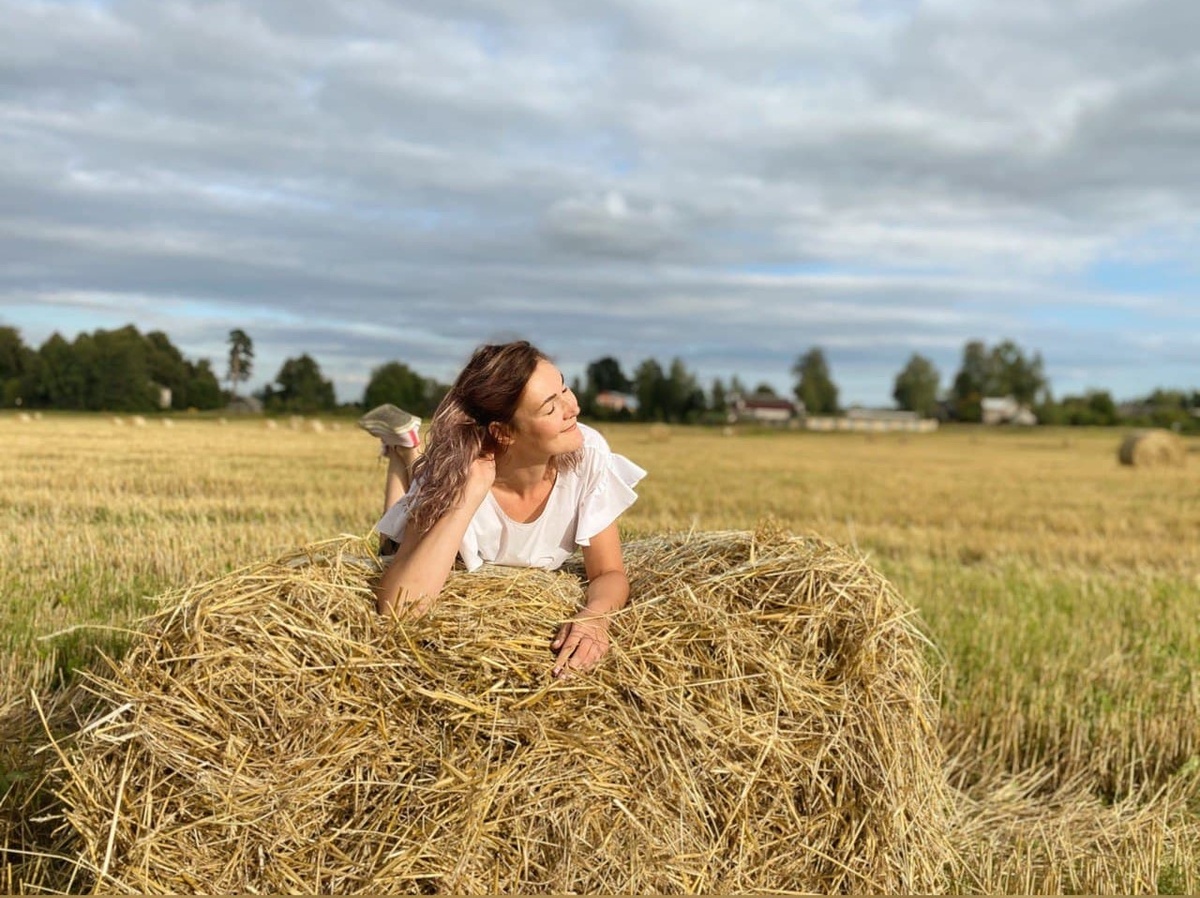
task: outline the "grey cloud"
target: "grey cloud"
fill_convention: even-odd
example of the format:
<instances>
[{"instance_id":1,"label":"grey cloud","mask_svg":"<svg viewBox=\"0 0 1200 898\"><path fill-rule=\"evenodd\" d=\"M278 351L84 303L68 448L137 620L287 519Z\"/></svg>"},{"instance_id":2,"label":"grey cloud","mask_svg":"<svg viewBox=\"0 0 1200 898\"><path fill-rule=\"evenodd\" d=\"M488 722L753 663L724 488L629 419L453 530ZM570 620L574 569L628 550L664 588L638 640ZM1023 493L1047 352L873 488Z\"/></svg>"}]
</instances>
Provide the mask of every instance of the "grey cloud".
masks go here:
<instances>
[{"instance_id":1,"label":"grey cloud","mask_svg":"<svg viewBox=\"0 0 1200 898\"><path fill-rule=\"evenodd\" d=\"M619 346L628 359L679 354L704 372L771 371L785 383L791 359L810 344L827 344L852 383L876 382L875 401L887 402L886 368L921 348L951 368L964 338L1015 335L1031 346L1051 332L1065 371L1087 371L1087 354L1171 363L1194 346L1169 337L1187 317L1182 299L1160 296L1159 319L1138 334L1105 333L1087 349L1030 315L1042 303L1075 317L1112 301L1111 294L1069 280L1098 261L1187 257L1197 205L1195 5L1190 2L1037 2L941 0L866 16L859 5L824 2L519 2L287 2L47 4L0 0L7 25L0 50L0 313L20 324L39 292L120 306L122 296L159 296L162 328L212 346L233 321L197 321L175 300L212 304L251 323L280 359L313 338L345 393L393 353L434 369L451 367L488 334L527 332L578 366ZM840 278L770 278L754 271L824 266ZM1139 375L1133 362L1116 375L1129 384Z\"/></svg>"}]
</instances>

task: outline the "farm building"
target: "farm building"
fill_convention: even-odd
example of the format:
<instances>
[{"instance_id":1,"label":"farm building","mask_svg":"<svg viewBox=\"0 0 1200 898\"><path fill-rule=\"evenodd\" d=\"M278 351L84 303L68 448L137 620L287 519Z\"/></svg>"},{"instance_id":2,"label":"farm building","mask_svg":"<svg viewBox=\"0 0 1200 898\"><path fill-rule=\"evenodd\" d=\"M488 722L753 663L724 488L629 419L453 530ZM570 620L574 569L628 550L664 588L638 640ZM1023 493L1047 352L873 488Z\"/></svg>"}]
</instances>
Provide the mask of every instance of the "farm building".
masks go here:
<instances>
[{"instance_id":1,"label":"farm building","mask_svg":"<svg viewBox=\"0 0 1200 898\"><path fill-rule=\"evenodd\" d=\"M890 409L871 409L859 407L853 407L840 417L825 416L808 418L805 422L806 429L816 431L844 431L878 433L883 432L932 432L938 428L938 421L933 418L922 418L915 412Z\"/></svg>"},{"instance_id":2,"label":"farm building","mask_svg":"<svg viewBox=\"0 0 1200 898\"><path fill-rule=\"evenodd\" d=\"M171 408L173 396L171 388L155 382L151 381L149 385L152 393L156 398L158 408L162 410L167 410Z\"/></svg>"},{"instance_id":3,"label":"farm building","mask_svg":"<svg viewBox=\"0 0 1200 898\"><path fill-rule=\"evenodd\" d=\"M903 423L914 422L920 420L919 414L912 411L892 409L876 409L854 406L845 411L845 417L850 420L889 422Z\"/></svg>"},{"instance_id":4,"label":"farm building","mask_svg":"<svg viewBox=\"0 0 1200 898\"><path fill-rule=\"evenodd\" d=\"M1038 423L1037 419L1029 407L1019 403L1012 395L1004 397L986 397L981 400L982 423L986 425L994 425L1007 424L1021 426L1032 426Z\"/></svg>"},{"instance_id":5,"label":"farm building","mask_svg":"<svg viewBox=\"0 0 1200 898\"><path fill-rule=\"evenodd\" d=\"M626 412L635 413L638 408L638 401L635 395L612 391L600 391L595 398L595 406L614 412Z\"/></svg>"},{"instance_id":6,"label":"farm building","mask_svg":"<svg viewBox=\"0 0 1200 898\"><path fill-rule=\"evenodd\" d=\"M233 414L261 414L263 411L263 405L261 400L253 396L245 396L232 398L226 407L226 411Z\"/></svg>"},{"instance_id":7,"label":"farm building","mask_svg":"<svg viewBox=\"0 0 1200 898\"><path fill-rule=\"evenodd\" d=\"M734 393L729 404L728 423L746 422L786 424L796 417L804 414L803 404L778 396L763 394L755 394L748 396L738 393Z\"/></svg>"}]
</instances>

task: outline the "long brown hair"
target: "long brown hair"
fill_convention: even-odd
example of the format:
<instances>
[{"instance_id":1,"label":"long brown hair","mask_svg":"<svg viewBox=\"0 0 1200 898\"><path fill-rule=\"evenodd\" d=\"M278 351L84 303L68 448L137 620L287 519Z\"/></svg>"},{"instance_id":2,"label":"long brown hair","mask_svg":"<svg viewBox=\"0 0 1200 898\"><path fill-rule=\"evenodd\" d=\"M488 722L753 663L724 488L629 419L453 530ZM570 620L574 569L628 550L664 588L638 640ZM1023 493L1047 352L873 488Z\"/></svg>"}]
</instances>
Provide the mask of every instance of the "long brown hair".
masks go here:
<instances>
[{"instance_id":1,"label":"long brown hair","mask_svg":"<svg viewBox=\"0 0 1200 898\"><path fill-rule=\"evenodd\" d=\"M504 447L491 432L490 425L497 423L508 425L516 413L524 390L538 363L549 358L525 340L483 346L477 348L438 407L431 421L427 451L414 464L413 477L423 482L409 510L408 522L423 533L439 520L462 496L472 463L484 453L503 455ZM577 462L576 453L551 460L553 464L569 467Z\"/></svg>"}]
</instances>

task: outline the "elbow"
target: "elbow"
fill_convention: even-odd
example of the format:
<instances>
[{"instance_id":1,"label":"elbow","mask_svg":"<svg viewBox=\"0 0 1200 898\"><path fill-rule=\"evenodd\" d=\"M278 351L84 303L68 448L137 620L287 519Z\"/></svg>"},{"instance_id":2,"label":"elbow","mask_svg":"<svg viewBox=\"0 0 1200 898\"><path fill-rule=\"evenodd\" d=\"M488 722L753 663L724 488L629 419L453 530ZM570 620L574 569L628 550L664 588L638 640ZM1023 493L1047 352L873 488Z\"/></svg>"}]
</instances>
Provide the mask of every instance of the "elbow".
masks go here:
<instances>
[{"instance_id":1,"label":"elbow","mask_svg":"<svg viewBox=\"0 0 1200 898\"><path fill-rule=\"evenodd\" d=\"M393 560L373 589L375 598L376 610L381 615L387 616L395 614L399 609L399 598L406 593L400 580L400 571Z\"/></svg>"},{"instance_id":2,"label":"elbow","mask_svg":"<svg viewBox=\"0 0 1200 898\"><path fill-rule=\"evenodd\" d=\"M389 583L386 579L375 589L376 609L378 614L385 617L412 616L421 616L430 610L437 598L438 592L407 588L403 583Z\"/></svg>"},{"instance_id":3,"label":"elbow","mask_svg":"<svg viewBox=\"0 0 1200 898\"><path fill-rule=\"evenodd\" d=\"M397 595L395 591L386 590L380 585L374 589L376 609L377 613L384 616L388 616L393 614L395 610Z\"/></svg>"}]
</instances>

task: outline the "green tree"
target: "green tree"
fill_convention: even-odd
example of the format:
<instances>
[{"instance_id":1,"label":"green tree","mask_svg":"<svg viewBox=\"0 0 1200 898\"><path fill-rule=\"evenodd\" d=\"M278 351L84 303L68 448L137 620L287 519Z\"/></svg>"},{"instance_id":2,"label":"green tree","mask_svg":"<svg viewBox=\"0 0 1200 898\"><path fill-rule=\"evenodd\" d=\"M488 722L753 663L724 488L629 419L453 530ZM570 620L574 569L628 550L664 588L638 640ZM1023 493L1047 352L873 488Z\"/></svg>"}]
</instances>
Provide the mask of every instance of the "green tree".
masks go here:
<instances>
[{"instance_id":1,"label":"green tree","mask_svg":"<svg viewBox=\"0 0 1200 898\"><path fill-rule=\"evenodd\" d=\"M35 394L36 404L63 409L83 409L86 390L86 377L83 364L74 347L55 331L38 349L39 363Z\"/></svg>"},{"instance_id":2,"label":"green tree","mask_svg":"<svg viewBox=\"0 0 1200 898\"><path fill-rule=\"evenodd\" d=\"M791 371L796 380L794 393L809 415L829 415L836 414L838 410L838 389L832 379L829 367L823 351L818 347L814 347L797 359Z\"/></svg>"},{"instance_id":3,"label":"green tree","mask_svg":"<svg viewBox=\"0 0 1200 898\"><path fill-rule=\"evenodd\" d=\"M667 421L666 377L660 364L652 358L648 358L639 365L635 372L633 380L633 389L638 401L638 417L643 420L660 421Z\"/></svg>"},{"instance_id":4,"label":"green tree","mask_svg":"<svg viewBox=\"0 0 1200 898\"><path fill-rule=\"evenodd\" d=\"M363 395L363 406L368 409L386 403L391 403L419 416L427 416L432 410L431 400L434 384L401 362L392 361L373 369Z\"/></svg>"},{"instance_id":5,"label":"green tree","mask_svg":"<svg viewBox=\"0 0 1200 898\"><path fill-rule=\"evenodd\" d=\"M313 413L332 410L336 404L334 387L331 381L325 379L317 362L306 353L298 357L285 360L274 380L275 388L268 386L263 393L264 405L271 409L299 413Z\"/></svg>"},{"instance_id":6,"label":"green tree","mask_svg":"<svg viewBox=\"0 0 1200 898\"><path fill-rule=\"evenodd\" d=\"M719 378L715 378L710 387L708 403L710 410L716 413L723 415L728 411L729 398L728 397L728 391L723 381Z\"/></svg>"},{"instance_id":7,"label":"green tree","mask_svg":"<svg viewBox=\"0 0 1200 898\"><path fill-rule=\"evenodd\" d=\"M1042 398L1044 406L1049 387L1044 371L1044 362L1039 352L1029 359L1014 341L1005 339L989 351L982 340L970 340L964 347L962 363L954 381L951 392L958 419L966 421L979 421L981 417L981 402L984 397L1013 396L1020 404L1032 406Z\"/></svg>"},{"instance_id":8,"label":"green tree","mask_svg":"<svg viewBox=\"0 0 1200 898\"><path fill-rule=\"evenodd\" d=\"M145 335L147 372L151 381L171 391L171 408L182 409L195 404L188 395L192 374L187 361L182 354L171 342L165 333L156 330Z\"/></svg>"},{"instance_id":9,"label":"green tree","mask_svg":"<svg viewBox=\"0 0 1200 898\"><path fill-rule=\"evenodd\" d=\"M754 390L754 395L763 397L778 398L777 390L768 382L764 381L758 384Z\"/></svg>"},{"instance_id":10,"label":"green tree","mask_svg":"<svg viewBox=\"0 0 1200 898\"><path fill-rule=\"evenodd\" d=\"M665 419L672 422L693 422L705 411L705 402L704 391L699 385L694 375L687 368L682 359L677 357L672 360L667 374L664 401Z\"/></svg>"},{"instance_id":11,"label":"green tree","mask_svg":"<svg viewBox=\"0 0 1200 898\"><path fill-rule=\"evenodd\" d=\"M130 325L113 331L97 330L91 336L91 361L86 370L88 390L85 407L92 410L143 412L156 410L158 406L158 394L150 379L147 361L147 343L134 326Z\"/></svg>"},{"instance_id":12,"label":"green tree","mask_svg":"<svg viewBox=\"0 0 1200 898\"><path fill-rule=\"evenodd\" d=\"M1191 429L1194 419L1190 413L1190 397L1182 390L1160 388L1155 389L1143 402L1149 407L1149 424L1155 427L1177 429L1175 430Z\"/></svg>"},{"instance_id":13,"label":"green tree","mask_svg":"<svg viewBox=\"0 0 1200 898\"><path fill-rule=\"evenodd\" d=\"M187 407L193 407L200 410L208 410L220 408L223 404L223 398L218 379L208 359L201 359L195 363L187 362L188 374L188 382L186 393Z\"/></svg>"},{"instance_id":14,"label":"green tree","mask_svg":"<svg viewBox=\"0 0 1200 898\"><path fill-rule=\"evenodd\" d=\"M1052 409L1043 409L1044 417L1038 417L1042 423L1076 426L1108 426L1118 423L1118 415L1115 403L1109 391L1089 390L1082 396L1067 396Z\"/></svg>"},{"instance_id":15,"label":"green tree","mask_svg":"<svg viewBox=\"0 0 1200 898\"><path fill-rule=\"evenodd\" d=\"M625 375L618 360L610 356L602 358L589 363L586 369L586 390L594 395L603 392L629 393L632 388L631 382Z\"/></svg>"},{"instance_id":16,"label":"green tree","mask_svg":"<svg viewBox=\"0 0 1200 898\"><path fill-rule=\"evenodd\" d=\"M1118 414L1116 404L1111 394L1107 391L1096 390L1091 392L1087 398L1087 405L1094 417L1096 424L1108 426L1118 424Z\"/></svg>"},{"instance_id":17,"label":"green tree","mask_svg":"<svg viewBox=\"0 0 1200 898\"><path fill-rule=\"evenodd\" d=\"M229 348L227 374L231 395L236 398L237 394L238 384L247 381L251 374L253 369L254 348L252 339L241 329L234 329L229 332L227 341Z\"/></svg>"},{"instance_id":18,"label":"green tree","mask_svg":"<svg viewBox=\"0 0 1200 898\"><path fill-rule=\"evenodd\" d=\"M32 396L31 386L37 370L37 357L35 352L25 345L18 331L10 327L0 327L0 403L7 406L26 404Z\"/></svg>"},{"instance_id":19,"label":"green tree","mask_svg":"<svg viewBox=\"0 0 1200 898\"><path fill-rule=\"evenodd\" d=\"M1043 361L1040 353L1035 353L1032 359L1027 359L1018 345L1011 340L1004 340L993 348L988 358L986 388L986 395L1003 396L1011 395L1022 405L1032 405L1039 394L1047 385L1043 370Z\"/></svg>"},{"instance_id":20,"label":"green tree","mask_svg":"<svg viewBox=\"0 0 1200 898\"><path fill-rule=\"evenodd\" d=\"M982 399L986 396L989 385L989 363L986 346L982 340L973 340L964 345L961 367L955 377L951 391L956 417L963 421L978 422L982 419Z\"/></svg>"},{"instance_id":21,"label":"green tree","mask_svg":"<svg viewBox=\"0 0 1200 898\"><path fill-rule=\"evenodd\" d=\"M895 379L893 397L901 409L916 412L924 417L932 417L937 409L937 396L940 383L940 373L929 359L915 352Z\"/></svg>"}]
</instances>

